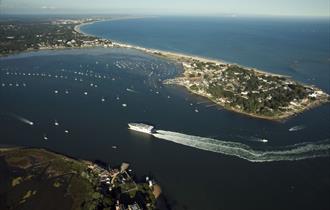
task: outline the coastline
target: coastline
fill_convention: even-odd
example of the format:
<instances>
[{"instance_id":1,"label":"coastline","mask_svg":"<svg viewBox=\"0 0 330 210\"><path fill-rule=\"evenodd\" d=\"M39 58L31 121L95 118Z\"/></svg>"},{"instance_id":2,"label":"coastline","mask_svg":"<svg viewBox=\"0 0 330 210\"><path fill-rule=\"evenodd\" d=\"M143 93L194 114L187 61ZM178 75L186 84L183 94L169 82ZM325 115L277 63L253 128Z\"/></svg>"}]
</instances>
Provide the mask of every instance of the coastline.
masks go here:
<instances>
[{"instance_id":1,"label":"coastline","mask_svg":"<svg viewBox=\"0 0 330 210\"><path fill-rule=\"evenodd\" d=\"M14 112L34 122L35 126L30 126L13 119L3 119L9 132L12 124L23 128L21 132L14 133L11 137L18 144L35 147L44 146L49 150L87 160L110 161L110 165L125 161L133 163L132 167L139 178L143 175L154 176L163 187L165 195L174 208L186 208L211 210L216 207L239 209L241 204L233 204L225 199L234 200L240 195L246 196L244 208L252 208L268 206L276 208L283 204L271 198L281 195L285 198L284 205L307 207L317 203L317 209L327 205L327 195L319 196L319 192L329 189L330 185L323 184L330 179L326 174L330 158L316 156L322 153L309 148L323 148L330 136L326 125L329 120L330 107L329 103L279 122L272 119L265 119L228 109L203 96L196 94L182 86L167 86L157 81L157 75L153 74L151 79L156 80L156 86L140 83L153 70L161 73L160 78L175 78L183 72L182 66L169 60L154 58L142 52L129 49L108 47L45 49L27 51L2 60L4 68L9 67L2 72L3 78L6 87L1 89L7 101L4 105L21 100L21 105L10 108ZM247 145L253 149L267 152L278 149L280 158L293 149L299 148L299 152L312 158L297 160L290 160L269 162L251 162L239 157L196 148L166 140L127 131L127 123L135 120L153 124L175 137L181 135L187 139L205 140L201 143L216 143L212 145L206 145L206 149L215 150L217 146L231 153L237 151L239 156L246 147L235 147L235 151L226 146ZM47 109L53 105L37 95L47 96L52 101L58 102L59 106L48 110L49 123L41 121L30 107L29 102L39 101ZM102 26L119 25L134 22L146 22L142 19L129 21L98 23L81 28L87 32L102 35ZM200 171L207 171L217 165L210 178L196 182L200 175L193 173L196 169L196 159L200 160ZM31 73L52 73L51 78L14 76L26 70ZM80 104L84 107L69 114L61 112L61 107L70 108L71 100L73 107ZM99 79L73 73L88 72L107 75L106 79ZM140 46L157 46L152 43L125 39L120 32L117 40L146 43ZM34 133L38 132L38 137L35 141L23 133ZM312 75L321 71L316 68L305 68ZM55 74L69 77L68 80L54 79ZM17 81L19 88L9 88L8 84ZM308 83L323 84L317 80L302 80ZM25 103L24 94L33 96ZM55 117L61 126L53 127ZM290 74L299 79L296 75L284 69L284 74ZM128 88L141 92L136 94L126 90ZM86 123L79 123L79 118L88 119ZM71 132L68 136L62 130L67 128ZM49 138L45 142L42 138L43 132ZM246 180L246 174L254 174L250 179ZM212 54L204 51L194 51L201 54ZM119 68L115 65L118 60L123 68ZM99 86L95 88L89 86L91 82ZM243 168L247 169L245 173L237 173ZM147 108L146 114L140 113L143 108ZM69 92L68 98L63 88L67 88ZM172 110L168 115L161 110ZM103 114L103 125L98 125ZM136 76L137 69L144 74ZM106 36L111 40L112 35L108 32ZM56 200L49 195L50 203ZM132 67L139 65L134 69L129 69L125 65ZM121 107L122 103L127 103L128 107ZM54 94L54 90L59 90L59 95ZM223 202L220 195L226 195ZM89 93L85 98L84 89ZM14 97L5 93L15 93ZM101 98L105 98L105 103L101 103ZM27 83L25 89L21 82ZM70 116L81 115L74 119ZM272 70L276 68L268 63ZM22 113L19 107L25 107ZM3 143L9 143L4 137ZM19 64L29 62L26 66ZM116 101L117 94L121 99ZM59 66L55 61L61 61ZM114 76L116 81L110 81ZM78 82L81 77L84 82ZM86 112L91 106L90 113ZM49 67L49 63L56 64ZM75 84L74 77L78 78Z\"/></svg>"},{"instance_id":2,"label":"coastline","mask_svg":"<svg viewBox=\"0 0 330 210\"><path fill-rule=\"evenodd\" d=\"M309 103L303 103L298 106L296 110L286 111L280 114L276 114L273 116L263 115L244 111L214 99L211 95L198 91L192 90L189 85L182 82L179 79L189 81L185 74L192 70L190 65L189 69L186 65L189 65L195 62L208 63L212 63L209 65L218 65L237 66L245 69L245 70L254 72L258 74L262 74L265 76L278 77L288 79L291 77L285 75L275 74L254 68L243 66L239 64L227 62L222 60L202 57L194 55L155 49L142 47L135 45L127 44L120 42L114 42L108 39L99 38L95 35L86 33L80 29L82 26L89 25L97 22L121 20L147 18L139 16L134 17L130 16L131 17L121 17L109 19L95 20L91 21L91 19L77 24L73 27L73 31L84 37L95 38L96 42L101 41L95 45L79 46L73 46L69 47L65 46L57 47L41 47L38 49L29 49L19 52L15 52L11 54L19 54L22 52L29 52L43 50L53 50L76 49L82 49L102 47L105 48L123 48L136 50L154 56L170 60L182 65L184 72L172 80L171 82L165 81L165 83L173 85L178 85L186 88L191 93L205 98L227 110L246 115L251 117L275 121L283 121L305 111L319 106L324 103L329 102L329 98L325 99L324 97L314 101L309 101ZM323 92L319 88L299 82L301 84L306 87ZM6 57L10 54L0 56L1 57ZM104 45L104 42L110 43ZM325 92L324 94L330 97Z\"/></svg>"},{"instance_id":3,"label":"coastline","mask_svg":"<svg viewBox=\"0 0 330 210\"><path fill-rule=\"evenodd\" d=\"M1 171L20 169L20 174L13 174L5 173L3 177L5 185L2 193L5 195L11 192L25 193L26 187L32 184L38 188L34 190L34 193L29 196L21 198L16 196L11 204L17 203L22 204L41 192L53 196L58 195L57 199L61 201L65 201L67 197L72 197L72 203L68 202L73 210L75 206L85 207L84 204L94 202L102 209L109 209L116 205L130 209L130 206L136 205L126 201L122 200L115 202L118 197L127 193L117 189L122 188L130 192L140 193L144 196L139 197L139 204L144 210L147 207L155 208L159 206L158 202L162 202L164 195L159 184L151 178L152 186L146 181L137 179L131 175L130 163L122 162L121 165L111 166L106 162L102 162L97 160L91 160L81 159L41 147L14 147L0 146L0 159L2 162ZM61 189L66 192L65 199L62 194L54 193L57 189ZM68 209L59 202L56 209ZM33 201L26 205L31 208L35 204L39 201ZM137 197L132 197L131 200L137 201ZM3 207L3 203L1 203L0 208ZM100 208L90 208L94 210ZM39 172L38 176L35 172Z\"/></svg>"},{"instance_id":4,"label":"coastline","mask_svg":"<svg viewBox=\"0 0 330 210\"><path fill-rule=\"evenodd\" d=\"M150 54L154 56L163 57L170 60L182 63L182 59L191 59L198 60L204 62L211 62L217 64L224 64L235 65L253 70L257 72L273 76L277 76L289 78L291 76L273 73L247 66L242 65L240 64L219 59L203 57L201 56L184 53L175 52L171 51L159 50L161 49L148 48L136 45L118 41L114 41L110 40L113 44L113 47L121 48L125 48L137 50L141 51L145 53ZM91 36L96 37L96 35L90 34L87 33L81 30L82 25L83 26L88 25L98 22L102 22L122 20L131 19L142 19L147 17L121 17L123 18L119 18L100 20L80 24L74 27L75 31L82 34L86 36Z\"/></svg>"},{"instance_id":5,"label":"coastline","mask_svg":"<svg viewBox=\"0 0 330 210\"><path fill-rule=\"evenodd\" d=\"M74 27L74 31L76 31L78 33L82 34L86 36L91 36L96 37L95 35L89 34L81 30L81 27L88 25L94 24L94 23L110 21L127 20L136 19L140 19L147 18L144 16L128 16L124 17L108 18L107 19L95 20L79 24Z\"/></svg>"},{"instance_id":6,"label":"coastline","mask_svg":"<svg viewBox=\"0 0 330 210\"><path fill-rule=\"evenodd\" d=\"M168 59L174 60L178 58L188 58L197 59L206 62L213 62L221 64L229 64L229 62L223 61L222 60L206 58L194 55L190 55L181 53L174 52L155 49L151 48L147 48L122 42L109 40L113 43L114 47L122 48L126 48L133 49L145 52L145 53L155 55L157 56L155 53L160 53L164 56L158 55L158 56L165 57L168 56ZM98 20L90 22L80 24L75 26L74 29L77 33L80 33L86 36L91 36L96 37L95 35L91 34L89 34L81 30L81 27L92 24L98 22L116 21L119 20L138 19L142 19L147 17L124 17L122 18L118 18L102 20Z\"/></svg>"},{"instance_id":7,"label":"coastline","mask_svg":"<svg viewBox=\"0 0 330 210\"><path fill-rule=\"evenodd\" d=\"M219 102L206 95L200 94L195 91L184 85L176 84L170 84L173 85L177 85L184 88L192 94L196 95L197 96L202 97L211 101L211 102L224 109L232 112L254 118L271 121L276 122L284 122L289 119L308 110L310 110L319 106L325 103L326 103L327 102L318 101L311 103L307 106L295 112L284 112L286 113L281 115L275 116L264 116L252 113L245 112L236 108L227 106L226 105Z\"/></svg>"},{"instance_id":8,"label":"coastline","mask_svg":"<svg viewBox=\"0 0 330 210\"><path fill-rule=\"evenodd\" d=\"M272 73L262 70L245 66L239 64L227 62L223 60L207 58L194 55L190 55L181 53L162 50L157 49L147 48L139 46L116 41L117 42L112 42L114 47L120 48L124 48L137 50L150 55L159 57L171 60L179 63L183 66L184 74L188 69L182 64L188 60L196 60L202 62L209 63L207 62L214 63L217 65L236 65L245 69L269 76L272 76L286 78L290 78L290 76ZM174 85L178 85L183 87L187 89L191 93L205 98L209 100L219 106L227 110L255 118L273 121L278 122L282 122L303 112L319 106L325 103L330 101L328 100L318 100L309 103L303 107L296 108L297 110L289 112L283 112L282 114L274 116L268 116L245 112L234 107L229 107L217 101L205 94L198 93L198 92L193 90L189 87L185 85L177 83L174 83ZM82 31L78 25L77 32L87 36L95 36L86 33ZM304 84L300 82L303 85L317 90L321 90L318 88L316 88L312 85ZM176 78L182 78L183 75Z\"/></svg>"}]
</instances>

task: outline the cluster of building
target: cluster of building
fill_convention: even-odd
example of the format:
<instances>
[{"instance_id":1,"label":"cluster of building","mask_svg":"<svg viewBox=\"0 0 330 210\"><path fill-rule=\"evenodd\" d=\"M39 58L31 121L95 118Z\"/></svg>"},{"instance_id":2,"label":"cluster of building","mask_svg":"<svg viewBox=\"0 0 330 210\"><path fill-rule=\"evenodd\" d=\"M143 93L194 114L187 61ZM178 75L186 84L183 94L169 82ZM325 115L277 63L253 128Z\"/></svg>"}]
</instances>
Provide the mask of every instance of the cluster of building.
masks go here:
<instances>
[{"instance_id":1,"label":"cluster of building","mask_svg":"<svg viewBox=\"0 0 330 210\"><path fill-rule=\"evenodd\" d=\"M96 21L94 19L90 18L84 18L82 19L60 19L54 20L50 23L57 25L70 25L74 24L76 25L88 22Z\"/></svg>"},{"instance_id":2,"label":"cluster of building","mask_svg":"<svg viewBox=\"0 0 330 210\"><path fill-rule=\"evenodd\" d=\"M128 204L126 209L125 206L118 201L117 202L115 206L115 209L118 210L142 210L142 208L136 203L129 205Z\"/></svg>"},{"instance_id":3,"label":"cluster of building","mask_svg":"<svg viewBox=\"0 0 330 210\"><path fill-rule=\"evenodd\" d=\"M274 112L280 112L279 110L289 113L295 112L304 108L317 99L323 100L327 100L327 94L317 88L301 85L287 78L258 71L253 69L249 69L230 64L219 63L215 62L205 62L193 59L187 59L182 63L184 70L184 76L165 81L165 84L176 84L184 86L194 93L210 98L222 105L230 105L233 109L245 110L248 103L248 110L258 113L259 109L251 110L261 104L263 104L259 106L268 109L269 113ZM277 97L281 95L279 103L274 102L276 95ZM270 107L264 105L267 104L272 104L272 107L277 106L276 111ZM253 103L255 105L249 105Z\"/></svg>"},{"instance_id":4,"label":"cluster of building","mask_svg":"<svg viewBox=\"0 0 330 210\"><path fill-rule=\"evenodd\" d=\"M105 39L101 39L95 38L97 39L89 40L82 40L82 44L81 42L80 47L105 47L105 48L109 47L113 47L113 45L111 41Z\"/></svg>"},{"instance_id":5,"label":"cluster of building","mask_svg":"<svg viewBox=\"0 0 330 210\"><path fill-rule=\"evenodd\" d=\"M229 64L217 63L212 64L212 65L198 61L193 59L194 60L186 60L185 62L181 62L184 68L184 77L180 77L173 79L166 80L164 83L167 84L178 84L186 87L191 90L195 93L208 97L213 96L206 91L212 83L218 82L218 79L223 80L222 73L228 68Z\"/></svg>"},{"instance_id":6,"label":"cluster of building","mask_svg":"<svg viewBox=\"0 0 330 210\"><path fill-rule=\"evenodd\" d=\"M87 170L90 173L97 176L97 182L100 187L103 194L110 194L115 188L119 187L123 188L121 193L127 193L131 191L137 191L138 189L137 185L133 179L129 174L131 170L128 163L122 163L120 169L113 168L105 169L94 163L89 163ZM115 206L116 210L142 210L143 208L136 202L127 205L122 203L117 199ZM153 186L154 182L147 177L146 181L151 188Z\"/></svg>"},{"instance_id":7,"label":"cluster of building","mask_svg":"<svg viewBox=\"0 0 330 210\"><path fill-rule=\"evenodd\" d=\"M129 164L123 162L120 169L115 169L117 168L107 170L101 167L96 164L90 164L88 167L88 172L90 172L97 175L98 177L98 182L103 186L107 186L107 190L112 191L112 190L116 185L117 182L125 184L126 181L133 182L135 182L130 177L126 170L128 170Z\"/></svg>"},{"instance_id":8,"label":"cluster of building","mask_svg":"<svg viewBox=\"0 0 330 210\"><path fill-rule=\"evenodd\" d=\"M59 39L54 42L50 43L42 42L38 43L38 48L41 49L58 49L70 47L75 48L85 48L102 47L106 48L111 47L113 47L113 45L111 41L104 39L97 39L99 38L92 39L88 39L86 40L83 37L79 38L66 40L62 39Z\"/></svg>"},{"instance_id":9,"label":"cluster of building","mask_svg":"<svg viewBox=\"0 0 330 210\"><path fill-rule=\"evenodd\" d=\"M79 24L88 23L96 19L58 19L60 20L48 21L24 22L18 22L14 24L10 22L4 22L0 27L1 34L0 38L0 42L4 47L0 50L0 54L9 54L14 52L18 52L26 50L49 49L60 49L74 47L72 48L106 47L113 47L112 41L85 35L79 32Z\"/></svg>"}]
</instances>

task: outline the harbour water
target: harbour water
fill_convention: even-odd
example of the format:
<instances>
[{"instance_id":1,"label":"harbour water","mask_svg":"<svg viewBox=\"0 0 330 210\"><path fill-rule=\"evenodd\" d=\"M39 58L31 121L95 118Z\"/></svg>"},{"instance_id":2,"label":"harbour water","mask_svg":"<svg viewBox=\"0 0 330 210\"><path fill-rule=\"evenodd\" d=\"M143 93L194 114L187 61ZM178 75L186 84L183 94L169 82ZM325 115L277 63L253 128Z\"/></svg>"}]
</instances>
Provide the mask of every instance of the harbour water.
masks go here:
<instances>
[{"instance_id":1,"label":"harbour water","mask_svg":"<svg viewBox=\"0 0 330 210\"><path fill-rule=\"evenodd\" d=\"M80 158L109 161L112 166L124 161L130 162L135 172L139 175L147 173L154 176L163 188L173 209L312 209L327 209L330 192L329 144L330 134L330 108L329 103L281 123L252 118L224 110L199 97L194 96L181 88L164 86L161 81L178 75L183 70L177 64L133 50L123 49L98 49L89 49L29 52L0 59L0 144L43 147ZM222 59L289 75L301 81L316 85L329 92L326 79L329 75L329 70L325 68L329 54L325 44L305 46L304 54L295 67L296 71L291 71L286 62L291 57L299 56L295 47L290 47L293 52L285 54L289 46L285 45L278 46L269 54L261 53L270 60L262 59L260 53L249 51L247 56L224 50L214 55L211 47L209 51L196 37L205 37L205 30L195 28L207 24L217 28L219 20L229 30L223 20L201 19L207 23L194 22L189 26L195 33L167 28L168 33L158 37L166 27L175 27L167 21L175 21L178 28L188 19L159 18L152 19L126 20L96 23L81 28L88 33L142 46ZM154 124L161 131L155 137L128 130L126 125L131 122L142 122ZM277 24L283 31L281 40L291 40L287 36L298 33L293 28L267 21L260 25L271 28L268 24ZM245 23L247 31L257 26L253 23ZM253 40L257 46L265 46L259 40ZM196 40L185 41L191 33ZM320 26L320 37L324 36L324 28ZM227 49L237 44L234 39ZM152 41L156 36L164 42ZM236 37L226 36L219 31L219 37ZM308 57L311 58L311 62L301 61ZM155 26L157 21L161 22L156 31ZM284 58L278 57L276 51L280 52ZM316 41L306 34L310 42ZM218 38L219 47L223 39ZM174 44L169 40L178 40ZM322 61L316 63L316 58ZM131 33L132 38L127 37Z\"/></svg>"},{"instance_id":2,"label":"harbour water","mask_svg":"<svg viewBox=\"0 0 330 210\"><path fill-rule=\"evenodd\" d=\"M323 89L330 91L330 71L329 73L330 60L329 19L319 19L275 18L231 17L156 17L154 18L132 19L98 22L81 28L84 32L113 40L151 48L184 53L218 59L239 64L258 68L272 72L287 75L304 82L314 84Z\"/></svg>"}]
</instances>

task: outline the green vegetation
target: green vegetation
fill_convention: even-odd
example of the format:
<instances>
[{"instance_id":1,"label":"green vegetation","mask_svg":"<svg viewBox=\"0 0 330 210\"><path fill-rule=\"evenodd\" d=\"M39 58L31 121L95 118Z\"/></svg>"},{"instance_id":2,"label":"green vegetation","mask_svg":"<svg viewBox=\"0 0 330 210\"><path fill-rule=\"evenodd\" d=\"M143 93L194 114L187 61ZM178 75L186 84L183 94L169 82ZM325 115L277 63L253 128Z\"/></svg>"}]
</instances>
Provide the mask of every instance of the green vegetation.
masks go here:
<instances>
[{"instance_id":1,"label":"green vegetation","mask_svg":"<svg viewBox=\"0 0 330 210\"><path fill-rule=\"evenodd\" d=\"M48 49L65 48L95 46L102 46L110 44L112 42L105 40L95 38L97 37L86 36L74 30L75 26L86 21L87 20L77 20L55 21L45 20L47 21L39 20L29 20L9 21L2 20L0 23L0 42L1 46L0 51L0 55L6 55L21 52L27 50L36 50L44 48Z\"/></svg>"},{"instance_id":2,"label":"green vegetation","mask_svg":"<svg viewBox=\"0 0 330 210\"><path fill-rule=\"evenodd\" d=\"M285 108L283 107L288 107L292 101L301 101L314 91L311 88L305 87L295 82L287 80L286 78L277 76L267 76L252 70L248 70L237 66L229 66L223 73L225 80L221 79L212 81L206 91L216 98L225 98L231 106L239 109L245 112L261 115L270 116L274 116L280 114ZM230 80L230 84L226 82Z\"/></svg>"},{"instance_id":3,"label":"green vegetation","mask_svg":"<svg viewBox=\"0 0 330 210\"><path fill-rule=\"evenodd\" d=\"M329 96L318 88L313 87L300 84L286 77L266 73L230 64L224 64L212 62L205 62L194 59L182 59L185 68L184 77L181 77L165 81L165 84L178 84L186 87L193 92L206 97L228 109L258 117L269 119L283 119L310 108L329 101Z\"/></svg>"},{"instance_id":4,"label":"green vegetation","mask_svg":"<svg viewBox=\"0 0 330 210\"><path fill-rule=\"evenodd\" d=\"M59 181L55 181L53 184L53 186L57 188L61 186L61 183Z\"/></svg>"},{"instance_id":5,"label":"green vegetation","mask_svg":"<svg viewBox=\"0 0 330 210\"><path fill-rule=\"evenodd\" d=\"M130 196L129 204L139 201L139 205L146 209L154 209L156 202L151 190L146 183L135 183L126 172L118 175L113 187L115 191L109 192L108 187L100 182L100 173L105 174L106 170L90 162L77 160L41 149L20 149L14 148L6 150L0 150L0 173L5 175L2 180L4 184L2 190L5 200L0 205L0 209L16 209L20 208L29 209L35 209L35 207L46 209L50 201L55 209L89 210L100 209L114 209L117 199L126 195Z\"/></svg>"},{"instance_id":6,"label":"green vegetation","mask_svg":"<svg viewBox=\"0 0 330 210\"><path fill-rule=\"evenodd\" d=\"M36 193L34 193L30 190L23 196L23 200L25 200L32 196L34 194ZM34 190L34 192L35 192L35 191Z\"/></svg>"},{"instance_id":7,"label":"green vegetation","mask_svg":"<svg viewBox=\"0 0 330 210\"><path fill-rule=\"evenodd\" d=\"M22 177L16 177L18 178L14 178L12 181L12 185L10 186L14 187L19 184L23 181Z\"/></svg>"},{"instance_id":8,"label":"green vegetation","mask_svg":"<svg viewBox=\"0 0 330 210\"><path fill-rule=\"evenodd\" d=\"M197 85L194 85L190 86L190 90L191 89L195 91L198 91L199 89Z\"/></svg>"},{"instance_id":9,"label":"green vegetation","mask_svg":"<svg viewBox=\"0 0 330 210\"><path fill-rule=\"evenodd\" d=\"M103 201L99 199L95 199L92 195L97 192L95 186L90 181L85 178L80 176L81 172L85 171L87 167L83 162L68 158L64 156L39 149L16 149L0 153L0 157L4 158L9 168L15 168L20 169L23 177L17 177L12 180L12 188L9 190L18 194L28 186L33 186L41 189L41 196L49 195L49 198L61 199L61 191L66 191L67 197L62 199L67 201L63 203L70 203L71 209L94 209L102 203ZM38 196L35 190L30 189L23 193L21 198L17 197L18 200L10 201L14 207L17 203L33 206L33 201L26 203L26 200L30 199L33 196ZM90 208L92 204L95 204L94 208ZM57 204L61 207L62 209L61 203ZM88 208L86 206L88 203Z\"/></svg>"}]
</instances>

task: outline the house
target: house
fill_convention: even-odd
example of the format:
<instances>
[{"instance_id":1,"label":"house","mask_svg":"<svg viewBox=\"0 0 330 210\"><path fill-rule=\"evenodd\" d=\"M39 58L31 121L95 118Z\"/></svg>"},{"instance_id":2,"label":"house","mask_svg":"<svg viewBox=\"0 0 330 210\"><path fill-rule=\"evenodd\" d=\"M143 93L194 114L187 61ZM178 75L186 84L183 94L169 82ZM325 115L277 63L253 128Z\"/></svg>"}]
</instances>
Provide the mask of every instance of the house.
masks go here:
<instances>
[{"instance_id":1,"label":"house","mask_svg":"<svg viewBox=\"0 0 330 210\"><path fill-rule=\"evenodd\" d=\"M132 204L134 205L128 205L128 210L142 210L142 207L141 209L137 203Z\"/></svg>"}]
</instances>

